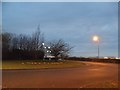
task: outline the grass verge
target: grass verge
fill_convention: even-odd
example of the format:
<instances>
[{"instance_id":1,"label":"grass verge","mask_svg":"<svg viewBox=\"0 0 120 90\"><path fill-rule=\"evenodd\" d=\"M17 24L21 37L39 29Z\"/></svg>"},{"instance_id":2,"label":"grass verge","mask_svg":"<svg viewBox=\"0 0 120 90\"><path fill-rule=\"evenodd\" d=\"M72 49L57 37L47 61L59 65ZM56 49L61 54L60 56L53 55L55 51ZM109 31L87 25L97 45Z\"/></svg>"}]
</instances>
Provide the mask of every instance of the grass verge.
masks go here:
<instances>
[{"instance_id":1,"label":"grass verge","mask_svg":"<svg viewBox=\"0 0 120 90\"><path fill-rule=\"evenodd\" d=\"M39 61L25 60L26 61L20 60L16 60L12 61L3 61L2 64L2 69L40 69L45 68L43 69L56 68L69 68L80 67L85 65L85 63L78 61L66 61L52 62L47 62Z\"/></svg>"}]
</instances>

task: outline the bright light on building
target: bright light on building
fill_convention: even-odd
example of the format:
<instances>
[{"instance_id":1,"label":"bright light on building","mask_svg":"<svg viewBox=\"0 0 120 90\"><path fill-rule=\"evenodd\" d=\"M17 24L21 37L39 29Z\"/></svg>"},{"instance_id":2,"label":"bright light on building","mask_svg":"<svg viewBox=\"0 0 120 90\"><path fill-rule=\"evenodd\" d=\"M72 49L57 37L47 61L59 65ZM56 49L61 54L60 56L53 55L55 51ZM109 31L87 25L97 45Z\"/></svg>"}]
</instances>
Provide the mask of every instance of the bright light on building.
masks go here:
<instances>
[{"instance_id":1,"label":"bright light on building","mask_svg":"<svg viewBox=\"0 0 120 90\"><path fill-rule=\"evenodd\" d=\"M119 57L114 58L116 59L120 59Z\"/></svg>"},{"instance_id":2,"label":"bright light on building","mask_svg":"<svg viewBox=\"0 0 120 90\"><path fill-rule=\"evenodd\" d=\"M104 57L104 59L108 59L108 57Z\"/></svg>"}]
</instances>

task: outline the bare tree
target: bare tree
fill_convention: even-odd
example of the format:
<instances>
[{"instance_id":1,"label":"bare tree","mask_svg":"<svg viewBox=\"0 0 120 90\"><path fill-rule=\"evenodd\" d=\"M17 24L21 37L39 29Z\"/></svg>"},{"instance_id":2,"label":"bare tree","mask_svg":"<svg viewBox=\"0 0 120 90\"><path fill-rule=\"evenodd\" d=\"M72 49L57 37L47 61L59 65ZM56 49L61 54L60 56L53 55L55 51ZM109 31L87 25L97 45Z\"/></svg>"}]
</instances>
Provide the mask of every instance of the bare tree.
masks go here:
<instances>
[{"instance_id":1,"label":"bare tree","mask_svg":"<svg viewBox=\"0 0 120 90\"><path fill-rule=\"evenodd\" d=\"M70 45L66 43L61 39L59 40L58 40L50 42L50 46L51 54L56 57L55 58L57 61L59 57L60 58L67 56L70 52L70 50L73 48L69 46Z\"/></svg>"},{"instance_id":2,"label":"bare tree","mask_svg":"<svg viewBox=\"0 0 120 90\"><path fill-rule=\"evenodd\" d=\"M2 36L2 48L5 50L9 50L11 46L12 34L10 33L3 33Z\"/></svg>"},{"instance_id":3,"label":"bare tree","mask_svg":"<svg viewBox=\"0 0 120 90\"><path fill-rule=\"evenodd\" d=\"M12 43L11 44L12 38L12 34L10 33L2 33L2 59L6 59L9 58L10 53L9 55L9 53L12 49L11 45Z\"/></svg>"},{"instance_id":4,"label":"bare tree","mask_svg":"<svg viewBox=\"0 0 120 90\"><path fill-rule=\"evenodd\" d=\"M19 45L18 47L19 40L18 42L19 39L18 36L14 34L12 40L11 39L12 45L11 43L12 50L18 49Z\"/></svg>"},{"instance_id":5,"label":"bare tree","mask_svg":"<svg viewBox=\"0 0 120 90\"><path fill-rule=\"evenodd\" d=\"M20 59L18 58L23 59L21 58L25 59L29 59L27 58L32 59L36 59L43 58L44 54L44 52L42 46L42 42L44 42L44 40L43 36L40 31L39 26L38 29L30 36L22 34L18 35L9 33L3 33L2 36L2 46L3 44L2 50L4 54L5 59L6 59L10 57L15 59L17 58ZM11 55L13 56L10 56Z\"/></svg>"},{"instance_id":6,"label":"bare tree","mask_svg":"<svg viewBox=\"0 0 120 90\"><path fill-rule=\"evenodd\" d=\"M42 45L42 42L44 42L43 34L42 36L40 29L40 26L38 24L38 27L35 33L32 34L32 38L31 43L33 51L34 50L40 50Z\"/></svg>"}]
</instances>

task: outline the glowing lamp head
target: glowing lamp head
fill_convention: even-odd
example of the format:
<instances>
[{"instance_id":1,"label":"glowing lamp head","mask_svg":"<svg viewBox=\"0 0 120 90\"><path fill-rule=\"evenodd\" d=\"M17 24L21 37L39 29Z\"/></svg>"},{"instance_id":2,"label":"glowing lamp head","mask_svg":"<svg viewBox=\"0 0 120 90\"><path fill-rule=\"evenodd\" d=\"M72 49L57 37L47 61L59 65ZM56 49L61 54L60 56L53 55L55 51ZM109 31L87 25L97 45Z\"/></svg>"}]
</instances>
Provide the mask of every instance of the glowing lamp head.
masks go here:
<instances>
[{"instance_id":1,"label":"glowing lamp head","mask_svg":"<svg viewBox=\"0 0 120 90\"><path fill-rule=\"evenodd\" d=\"M44 43L41 44L44 45Z\"/></svg>"},{"instance_id":2,"label":"glowing lamp head","mask_svg":"<svg viewBox=\"0 0 120 90\"><path fill-rule=\"evenodd\" d=\"M97 36L93 36L93 41L97 42L98 40L99 42L99 37Z\"/></svg>"}]
</instances>

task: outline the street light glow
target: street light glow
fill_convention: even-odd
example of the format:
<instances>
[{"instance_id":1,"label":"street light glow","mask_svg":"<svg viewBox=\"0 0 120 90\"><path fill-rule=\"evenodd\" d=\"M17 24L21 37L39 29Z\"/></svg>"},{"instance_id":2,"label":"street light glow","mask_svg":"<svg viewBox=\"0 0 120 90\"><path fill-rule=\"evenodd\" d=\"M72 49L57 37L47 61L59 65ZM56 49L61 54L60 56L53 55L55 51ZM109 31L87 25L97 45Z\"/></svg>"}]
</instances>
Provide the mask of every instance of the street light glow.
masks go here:
<instances>
[{"instance_id":1,"label":"street light glow","mask_svg":"<svg viewBox=\"0 0 120 90\"><path fill-rule=\"evenodd\" d=\"M93 41L99 41L99 37L97 36L93 36Z\"/></svg>"},{"instance_id":2,"label":"street light glow","mask_svg":"<svg viewBox=\"0 0 120 90\"><path fill-rule=\"evenodd\" d=\"M41 44L44 45L44 43Z\"/></svg>"},{"instance_id":3,"label":"street light glow","mask_svg":"<svg viewBox=\"0 0 120 90\"><path fill-rule=\"evenodd\" d=\"M94 37L93 35L93 41L96 42L97 42L98 46L98 59L99 57L99 37L95 35Z\"/></svg>"}]
</instances>

